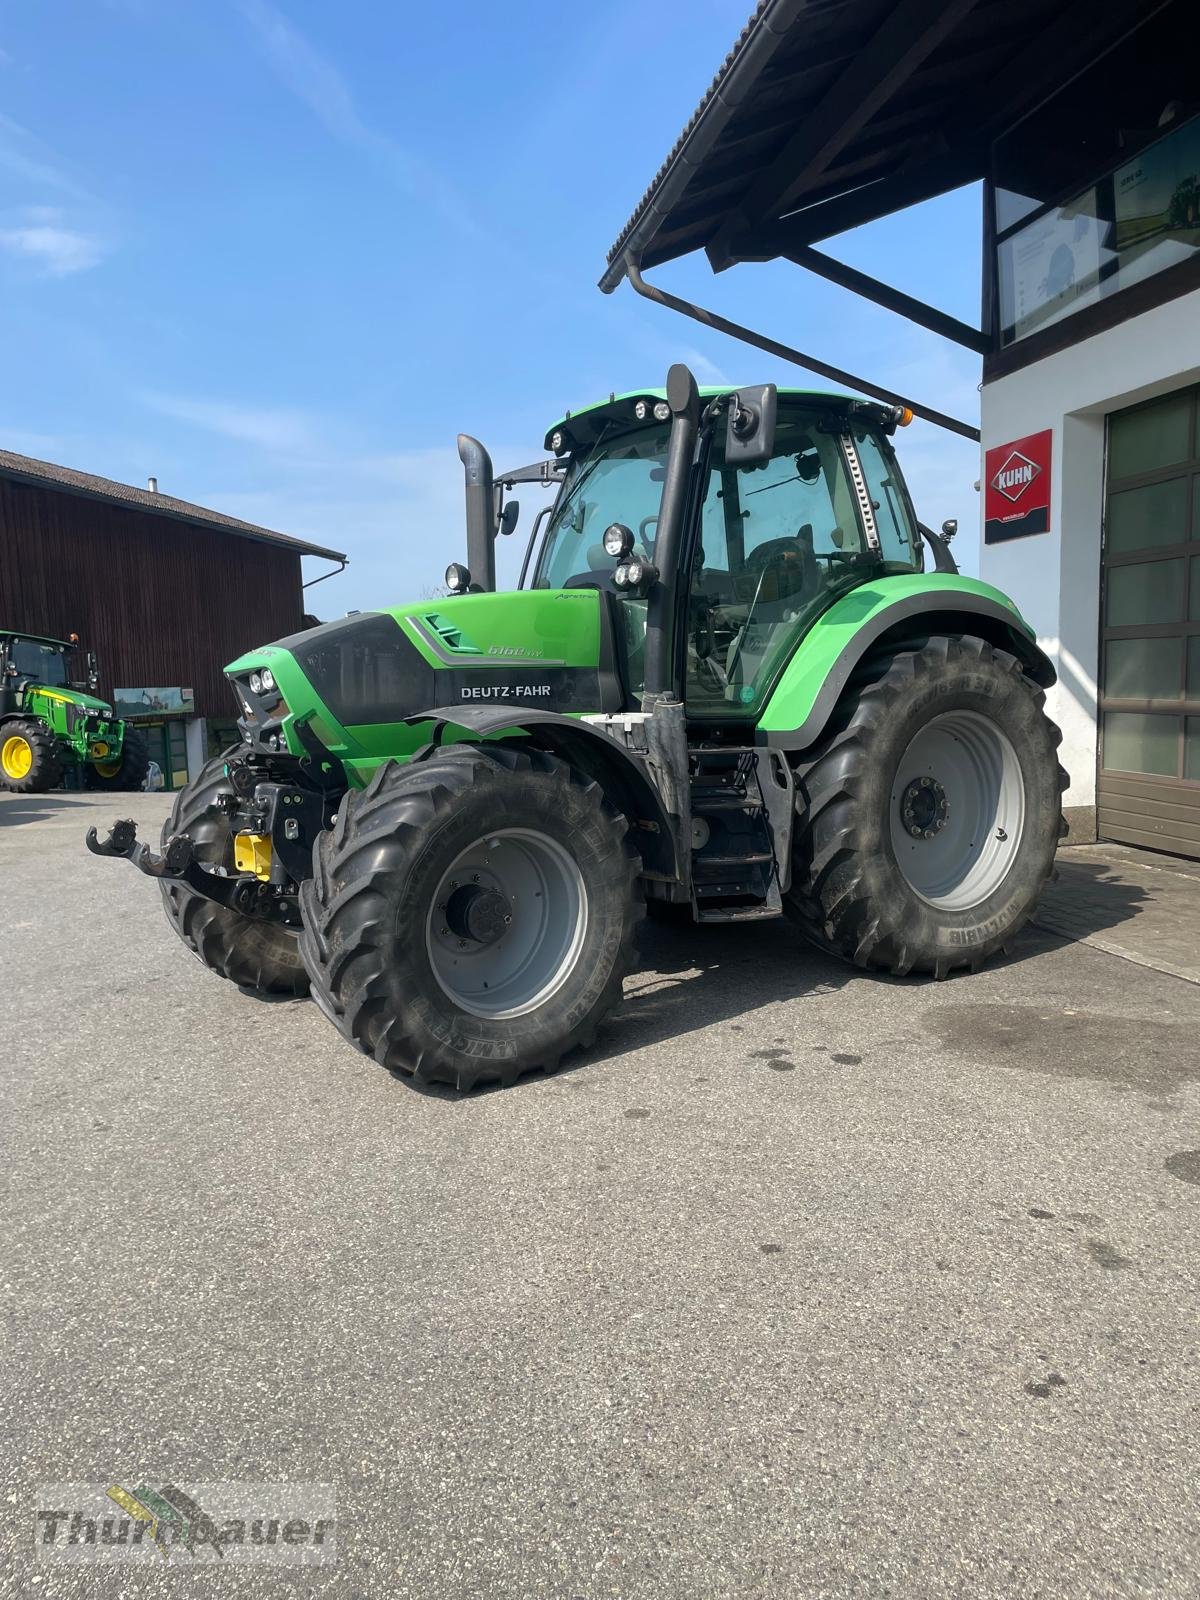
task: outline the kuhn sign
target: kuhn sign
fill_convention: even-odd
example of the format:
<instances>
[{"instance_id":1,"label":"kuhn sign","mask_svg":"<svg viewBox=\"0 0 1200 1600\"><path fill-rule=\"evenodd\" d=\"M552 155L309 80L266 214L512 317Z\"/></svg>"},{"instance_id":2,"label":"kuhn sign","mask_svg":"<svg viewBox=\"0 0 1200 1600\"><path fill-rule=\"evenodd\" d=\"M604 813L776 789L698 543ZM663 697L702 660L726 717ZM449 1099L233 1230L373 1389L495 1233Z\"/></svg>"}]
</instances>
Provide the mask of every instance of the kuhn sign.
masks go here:
<instances>
[{"instance_id":1,"label":"kuhn sign","mask_svg":"<svg viewBox=\"0 0 1200 1600\"><path fill-rule=\"evenodd\" d=\"M1052 431L1045 431L987 450L985 466L985 543L991 544L1022 536L1047 532L1049 527Z\"/></svg>"}]
</instances>

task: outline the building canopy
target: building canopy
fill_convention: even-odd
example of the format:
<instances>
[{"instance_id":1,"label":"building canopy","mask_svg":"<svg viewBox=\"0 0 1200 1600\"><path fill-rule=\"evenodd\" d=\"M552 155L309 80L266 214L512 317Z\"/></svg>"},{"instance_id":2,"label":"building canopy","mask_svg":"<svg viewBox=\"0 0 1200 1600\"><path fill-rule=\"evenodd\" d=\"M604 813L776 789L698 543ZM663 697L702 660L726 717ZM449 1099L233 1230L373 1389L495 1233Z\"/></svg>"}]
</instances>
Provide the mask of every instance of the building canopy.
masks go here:
<instances>
[{"instance_id":1,"label":"building canopy","mask_svg":"<svg viewBox=\"0 0 1200 1600\"><path fill-rule=\"evenodd\" d=\"M611 293L632 263L643 270L704 248L715 271L740 261L798 257L815 242L984 177L990 146L1000 132L1036 108L1100 53L1113 48L1163 5L1140 0L874 0L763 0L743 30L699 106L610 251L600 287Z\"/></svg>"}]
</instances>

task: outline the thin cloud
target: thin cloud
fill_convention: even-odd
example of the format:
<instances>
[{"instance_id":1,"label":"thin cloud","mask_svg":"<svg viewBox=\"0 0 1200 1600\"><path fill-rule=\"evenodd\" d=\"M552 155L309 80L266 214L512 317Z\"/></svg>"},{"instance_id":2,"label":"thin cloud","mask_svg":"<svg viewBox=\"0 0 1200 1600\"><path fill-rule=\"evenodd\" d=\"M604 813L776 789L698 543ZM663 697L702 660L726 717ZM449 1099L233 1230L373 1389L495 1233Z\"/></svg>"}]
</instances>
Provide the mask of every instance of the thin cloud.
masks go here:
<instances>
[{"instance_id":1,"label":"thin cloud","mask_svg":"<svg viewBox=\"0 0 1200 1600\"><path fill-rule=\"evenodd\" d=\"M283 453L307 451L319 442L320 433L313 418L297 409L274 407L255 407L236 402L205 400L147 392L140 396L143 403L160 414L236 441L274 452Z\"/></svg>"},{"instance_id":2,"label":"thin cloud","mask_svg":"<svg viewBox=\"0 0 1200 1600\"><path fill-rule=\"evenodd\" d=\"M241 9L256 34L262 54L281 82L308 108L333 138L368 157L401 187L434 210L461 233L477 240L483 231L443 177L385 135L376 132L361 118L350 86L335 65L320 53L270 0L241 0Z\"/></svg>"},{"instance_id":3,"label":"thin cloud","mask_svg":"<svg viewBox=\"0 0 1200 1600\"><path fill-rule=\"evenodd\" d=\"M32 264L42 275L59 278L88 270L98 264L108 252L99 237L65 225L60 212L53 208L35 207L22 212L17 225L0 228L0 248Z\"/></svg>"},{"instance_id":4,"label":"thin cloud","mask_svg":"<svg viewBox=\"0 0 1200 1600\"><path fill-rule=\"evenodd\" d=\"M0 113L0 168L23 180L44 190L48 188L81 201L90 201L91 197L64 172L48 150L37 137L16 121Z\"/></svg>"}]
</instances>

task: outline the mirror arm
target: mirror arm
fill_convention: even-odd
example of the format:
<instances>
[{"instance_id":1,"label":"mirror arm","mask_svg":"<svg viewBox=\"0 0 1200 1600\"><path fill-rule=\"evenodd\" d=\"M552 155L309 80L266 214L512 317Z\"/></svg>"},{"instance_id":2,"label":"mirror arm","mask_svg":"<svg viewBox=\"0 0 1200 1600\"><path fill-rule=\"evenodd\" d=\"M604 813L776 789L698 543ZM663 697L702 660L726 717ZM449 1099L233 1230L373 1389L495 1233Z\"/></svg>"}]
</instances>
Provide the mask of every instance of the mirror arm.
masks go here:
<instances>
[{"instance_id":1,"label":"mirror arm","mask_svg":"<svg viewBox=\"0 0 1200 1600\"><path fill-rule=\"evenodd\" d=\"M946 540L923 523L917 522L919 531L933 552L935 563L935 571L956 576L960 572Z\"/></svg>"}]
</instances>

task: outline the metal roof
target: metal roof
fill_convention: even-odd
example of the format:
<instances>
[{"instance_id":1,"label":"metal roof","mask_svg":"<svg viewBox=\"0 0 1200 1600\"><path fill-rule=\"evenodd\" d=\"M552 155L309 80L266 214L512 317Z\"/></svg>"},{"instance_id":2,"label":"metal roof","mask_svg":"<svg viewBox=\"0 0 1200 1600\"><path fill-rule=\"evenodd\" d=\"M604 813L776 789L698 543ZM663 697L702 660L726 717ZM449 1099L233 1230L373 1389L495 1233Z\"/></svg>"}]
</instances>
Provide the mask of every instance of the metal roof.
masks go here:
<instances>
[{"instance_id":1,"label":"metal roof","mask_svg":"<svg viewBox=\"0 0 1200 1600\"><path fill-rule=\"evenodd\" d=\"M703 248L717 271L739 260L770 259L984 176L991 140L1170 0L954 0L762 0L611 250L600 286L608 293L620 283L630 258L644 269Z\"/></svg>"},{"instance_id":2,"label":"metal roof","mask_svg":"<svg viewBox=\"0 0 1200 1600\"><path fill-rule=\"evenodd\" d=\"M347 560L343 553L261 527L173 497L0 449L0 476L16 481L54 489L129 509L146 511L208 529L276 545L300 555L312 555L339 562Z\"/></svg>"}]
</instances>

